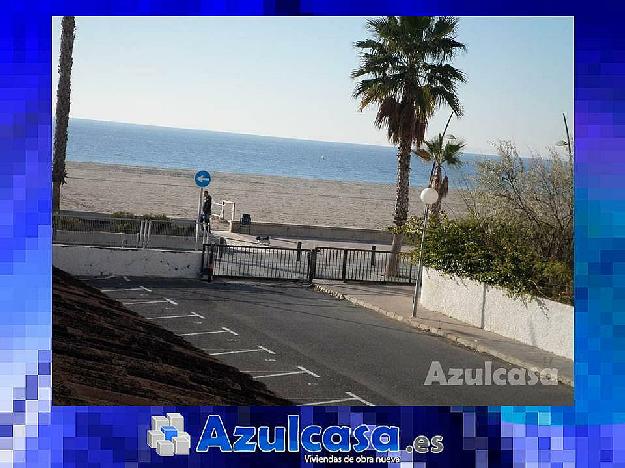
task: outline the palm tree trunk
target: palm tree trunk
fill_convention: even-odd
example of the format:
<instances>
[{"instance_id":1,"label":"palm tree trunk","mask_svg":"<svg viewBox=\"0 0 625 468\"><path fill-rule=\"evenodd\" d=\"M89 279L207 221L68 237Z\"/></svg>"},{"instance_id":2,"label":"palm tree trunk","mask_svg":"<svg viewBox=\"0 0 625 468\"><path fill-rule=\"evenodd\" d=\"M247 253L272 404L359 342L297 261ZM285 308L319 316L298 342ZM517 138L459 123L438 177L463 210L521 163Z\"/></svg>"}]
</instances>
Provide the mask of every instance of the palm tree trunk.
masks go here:
<instances>
[{"instance_id":1,"label":"palm tree trunk","mask_svg":"<svg viewBox=\"0 0 625 468\"><path fill-rule=\"evenodd\" d=\"M435 189L439 195L438 199L430 208L430 218L435 219L439 216L441 209L442 201L440 187L441 189L442 175L442 167L440 163L436 163L434 169L433 174L430 181L430 187Z\"/></svg>"},{"instance_id":2,"label":"palm tree trunk","mask_svg":"<svg viewBox=\"0 0 625 468\"><path fill-rule=\"evenodd\" d=\"M73 62L72 54L75 35L75 18L72 16L64 16L62 20L62 30L59 65L59 79L57 91L54 143L52 178L53 182L53 202L52 207L55 212L59 211L60 207L60 186L65 183L66 172L65 165L67 142L68 137L67 132L70 109L71 81L71 70Z\"/></svg>"},{"instance_id":3,"label":"palm tree trunk","mask_svg":"<svg viewBox=\"0 0 625 468\"><path fill-rule=\"evenodd\" d=\"M399 229L405 224L408 216L409 200L410 153L410 140L401 142L397 156L398 162L396 200L394 216L394 223L396 228ZM387 267L386 276L396 276L398 271L398 257L401 250L403 239L403 234L399 232L394 232L392 242L391 253Z\"/></svg>"}]
</instances>

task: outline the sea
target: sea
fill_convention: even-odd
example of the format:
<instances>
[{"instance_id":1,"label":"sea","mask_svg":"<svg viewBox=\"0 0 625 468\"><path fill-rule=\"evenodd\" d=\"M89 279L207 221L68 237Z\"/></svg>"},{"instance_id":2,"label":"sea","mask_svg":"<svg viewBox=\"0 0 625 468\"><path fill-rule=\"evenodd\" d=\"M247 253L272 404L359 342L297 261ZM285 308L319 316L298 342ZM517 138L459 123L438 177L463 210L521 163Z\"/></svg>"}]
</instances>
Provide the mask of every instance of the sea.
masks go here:
<instances>
[{"instance_id":1,"label":"sea","mask_svg":"<svg viewBox=\"0 0 625 468\"><path fill-rule=\"evenodd\" d=\"M79 119L70 119L67 157L68 161L75 161L179 169L204 170L208 171L295 177L299 178L391 184L396 184L396 151L393 147L316 141L211 131L173 128ZM474 174L477 161L494 158L495 156L466 153L462 155L463 164L459 167L446 169L451 188L462 188L468 184ZM431 165L413 157L411 172L411 186L426 186Z\"/></svg>"}]
</instances>

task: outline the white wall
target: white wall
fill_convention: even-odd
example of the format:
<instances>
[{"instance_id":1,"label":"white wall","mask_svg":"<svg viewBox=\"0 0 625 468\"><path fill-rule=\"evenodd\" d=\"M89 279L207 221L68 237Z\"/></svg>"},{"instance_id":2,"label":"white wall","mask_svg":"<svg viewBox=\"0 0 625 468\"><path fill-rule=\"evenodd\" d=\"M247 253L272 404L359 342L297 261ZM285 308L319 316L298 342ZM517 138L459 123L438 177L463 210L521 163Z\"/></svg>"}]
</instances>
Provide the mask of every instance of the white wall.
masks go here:
<instances>
[{"instance_id":1,"label":"white wall","mask_svg":"<svg viewBox=\"0 0 625 468\"><path fill-rule=\"evenodd\" d=\"M443 313L456 319L484 329L522 342L570 359L574 358L574 307L545 299L528 299L527 302L509 297L503 289L489 286L472 280L446 275L433 269L425 268L420 303L424 308Z\"/></svg>"},{"instance_id":2,"label":"white wall","mask_svg":"<svg viewBox=\"0 0 625 468\"><path fill-rule=\"evenodd\" d=\"M123 247L133 248L138 246L139 238L138 234L115 233L96 231L76 231L56 230L53 242L61 244L72 244L98 246ZM182 236L160 235L151 234L149 238L148 247L150 248L184 250L196 250L195 236ZM197 245L200 251L203 243L212 243L219 244L220 237L213 234L206 234L203 239L200 235L200 240Z\"/></svg>"},{"instance_id":3,"label":"white wall","mask_svg":"<svg viewBox=\"0 0 625 468\"><path fill-rule=\"evenodd\" d=\"M59 243L108 246L123 247L136 247L138 240L138 234L115 233L95 231L76 231L56 230L54 238L54 242Z\"/></svg>"},{"instance_id":4,"label":"white wall","mask_svg":"<svg viewBox=\"0 0 625 468\"><path fill-rule=\"evenodd\" d=\"M392 233L388 231L360 228L340 227L316 225L307 225L275 223L255 222L253 221L249 230L249 234L254 235L260 235L279 236L295 238L314 239L338 241L350 241L365 242L381 244L390 244L392 240ZM248 233L247 226L240 226L240 221L230 221L230 231L234 233Z\"/></svg>"},{"instance_id":5,"label":"white wall","mask_svg":"<svg viewBox=\"0 0 625 468\"><path fill-rule=\"evenodd\" d=\"M201 261L201 251L173 251L150 249L124 249L112 247L69 245L53 244L53 265L71 274L90 276L113 275L166 277L175 278L196 278L200 277Z\"/></svg>"}]
</instances>

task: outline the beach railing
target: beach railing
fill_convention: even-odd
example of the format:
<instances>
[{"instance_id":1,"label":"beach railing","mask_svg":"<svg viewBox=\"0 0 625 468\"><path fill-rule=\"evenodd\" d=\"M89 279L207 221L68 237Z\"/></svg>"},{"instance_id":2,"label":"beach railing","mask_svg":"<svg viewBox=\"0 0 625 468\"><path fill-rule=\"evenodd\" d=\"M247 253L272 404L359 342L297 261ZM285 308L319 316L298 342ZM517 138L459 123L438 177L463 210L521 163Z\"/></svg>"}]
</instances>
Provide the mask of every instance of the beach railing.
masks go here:
<instances>
[{"instance_id":1,"label":"beach railing","mask_svg":"<svg viewBox=\"0 0 625 468\"><path fill-rule=\"evenodd\" d=\"M212 204L218 207L219 211L218 218L222 220L229 221L234 221L236 216L236 203L232 201L228 200L223 200L220 202L212 202ZM226 209L228 206L230 209L230 215L229 220L226 217Z\"/></svg>"},{"instance_id":2,"label":"beach railing","mask_svg":"<svg viewBox=\"0 0 625 468\"><path fill-rule=\"evenodd\" d=\"M84 216L61 214L54 214L52 219L53 229L53 242L71 244L91 245L139 248L143 240L143 236L147 234L147 227L144 219L124 218Z\"/></svg>"},{"instance_id":3,"label":"beach railing","mask_svg":"<svg viewBox=\"0 0 625 468\"><path fill-rule=\"evenodd\" d=\"M182 250L193 250L201 247L201 244L196 245L195 238L195 221L180 219L158 219L124 218L109 216L86 214L82 215L74 213L70 214L53 214L53 242L58 243L133 248L156 248ZM203 243L210 242L211 236L205 232L202 239Z\"/></svg>"}]
</instances>

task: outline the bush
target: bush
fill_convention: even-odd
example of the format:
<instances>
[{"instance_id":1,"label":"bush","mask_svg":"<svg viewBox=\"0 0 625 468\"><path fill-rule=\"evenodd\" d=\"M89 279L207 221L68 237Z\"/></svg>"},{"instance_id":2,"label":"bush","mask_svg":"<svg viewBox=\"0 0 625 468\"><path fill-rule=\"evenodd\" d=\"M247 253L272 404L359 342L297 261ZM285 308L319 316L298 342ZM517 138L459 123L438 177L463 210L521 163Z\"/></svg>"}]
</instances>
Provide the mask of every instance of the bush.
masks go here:
<instances>
[{"instance_id":1,"label":"bush","mask_svg":"<svg viewBox=\"0 0 625 468\"><path fill-rule=\"evenodd\" d=\"M531 233L532 227L524 224L490 218L486 220L474 217L452 220L443 217L429 223L425 239L423 261L425 265L446 273L476 280L490 285L503 287L515 296L531 296L547 298L566 303L572 304L572 267L567 262L551 259L545 259L533 243ZM413 262L418 260L423 218L411 218L403 229L408 241L418 247L412 252Z\"/></svg>"},{"instance_id":2,"label":"bush","mask_svg":"<svg viewBox=\"0 0 625 468\"><path fill-rule=\"evenodd\" d=\"M535 154L532 159L522 159L513 143L501 140L496 146L499 159L479 162L473 190L465 192L472 216L486 220L504 220L510 224L523 227L524 233L530 237L533 244L543 258L570 264L572 269L573 255L573 172L572 158L559 153L555 148L549 148L546 157Z\"/></svg>"}]
</instances>

